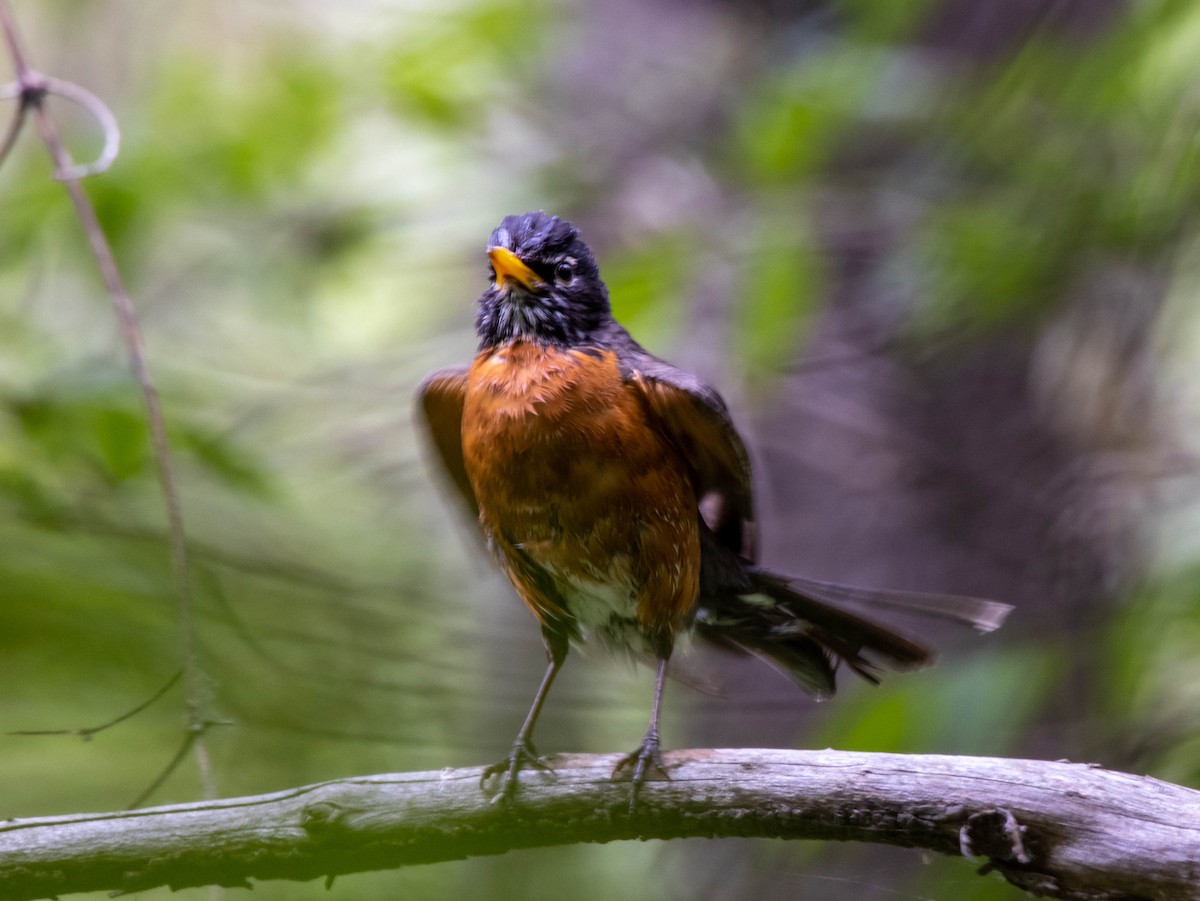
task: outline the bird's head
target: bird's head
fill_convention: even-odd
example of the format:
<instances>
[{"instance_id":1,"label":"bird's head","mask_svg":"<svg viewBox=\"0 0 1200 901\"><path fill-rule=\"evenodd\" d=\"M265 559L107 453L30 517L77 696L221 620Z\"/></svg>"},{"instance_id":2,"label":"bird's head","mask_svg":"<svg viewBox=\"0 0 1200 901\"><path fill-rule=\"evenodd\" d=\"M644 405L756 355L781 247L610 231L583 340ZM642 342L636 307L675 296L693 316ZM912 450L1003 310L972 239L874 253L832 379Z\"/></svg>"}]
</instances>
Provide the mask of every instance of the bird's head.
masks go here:
<instances>
[{"instance_id":1,"label":"bird's head","mask_svg":"<svg viewBox=\"0 0 1200 901\"><path fill-rule=\"evenodd\" d=\"M490 263L490 283L479 302L476 329L482 348L518 339L565 346L588 342L589 336L609 321L611 313L607 290L600 276L594 256L570 223L540 211L506 217L492 233L487 250Z\"/></svg>"}]
</instances>

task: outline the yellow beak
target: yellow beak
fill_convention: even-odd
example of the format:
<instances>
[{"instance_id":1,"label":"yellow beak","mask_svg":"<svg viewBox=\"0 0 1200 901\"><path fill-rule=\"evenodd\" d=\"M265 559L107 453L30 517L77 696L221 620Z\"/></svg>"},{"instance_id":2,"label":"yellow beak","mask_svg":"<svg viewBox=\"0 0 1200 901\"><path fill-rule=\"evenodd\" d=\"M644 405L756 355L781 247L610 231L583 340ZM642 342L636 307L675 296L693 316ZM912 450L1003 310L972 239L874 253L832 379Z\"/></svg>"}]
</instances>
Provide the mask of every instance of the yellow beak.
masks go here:
<instances>
[{"instance_id":1,"label":"yellow beak","mask_svg":"<svg viewBox=\"0 0 1200 901\"><path fill-rule=\"evenodd\" d=\"M527 290L535 290L544 285L544 281L512 252L504 248L498 247L492 247L487 252L496 275L496 283L498 287L503 288L508 280L516 281Z\"/></svg>"}]
</instances>

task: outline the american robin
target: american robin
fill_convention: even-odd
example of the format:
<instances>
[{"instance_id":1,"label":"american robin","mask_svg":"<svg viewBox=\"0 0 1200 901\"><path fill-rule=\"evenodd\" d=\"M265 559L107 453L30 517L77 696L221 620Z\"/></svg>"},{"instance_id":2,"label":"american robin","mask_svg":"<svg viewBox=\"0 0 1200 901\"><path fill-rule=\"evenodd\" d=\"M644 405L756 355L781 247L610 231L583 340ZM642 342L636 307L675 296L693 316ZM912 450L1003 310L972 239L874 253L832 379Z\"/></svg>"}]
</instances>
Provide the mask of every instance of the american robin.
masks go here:
<instances>
[{"instance_id":1,"label":"american robin","mask_svg":"<svg viewBox=\"0 0 1200 901\"><path fill-rule=\"evenodd\" d=\"M646 352L615 319L594 257L572 224L538 211L505 218L489 239L490 283L480 299L475 325L480 346L471 364L436 372L419 389L421 412L442 464L482 530L489 549L541 626L549 664L508 757L485 771L481 784L500 774L502 796L512 795L523 766L546 768L530 741L536 720L572 642L593 641L658 663L649 727L639 747L619 762L613 775L632 770L631 810L650 770L663 770L658 726L665 676L676 639L689 629L720 645L748 651L774 663L814 697L831 696L839 662L874 683L878 667L909 671L933 663L930 649L850 608L893 607L959 620L986 632L999 626L1011 607L977 598L868 590L779 574L757 565L751 475L747 452L720 395L694 376Z\"/></svg>"}]
</instances>

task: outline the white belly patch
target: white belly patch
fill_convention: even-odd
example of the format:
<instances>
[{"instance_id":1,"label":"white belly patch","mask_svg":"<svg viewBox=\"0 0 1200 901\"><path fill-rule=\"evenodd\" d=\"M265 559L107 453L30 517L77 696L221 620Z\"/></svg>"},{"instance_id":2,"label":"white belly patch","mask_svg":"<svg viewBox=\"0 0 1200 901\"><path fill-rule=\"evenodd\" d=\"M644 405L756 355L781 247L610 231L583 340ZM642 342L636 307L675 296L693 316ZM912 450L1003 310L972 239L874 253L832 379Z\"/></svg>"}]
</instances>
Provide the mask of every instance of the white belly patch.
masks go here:
<instances>
[{"instance_id":1,"label":"white belly patch","mask_svg":"<svg viewBox=\"0 0 1200 901\"><path fill-rule=\"evenodd\" d=\"M639 631L637 620L637 588L627 568L619 558L615 558L609 574L614 577L603 581L552 573L569 612L574 619L584 642L596 639L611 650L623 650L641 654L651 653L651 649Z\"/></svg>"}]
</instances>

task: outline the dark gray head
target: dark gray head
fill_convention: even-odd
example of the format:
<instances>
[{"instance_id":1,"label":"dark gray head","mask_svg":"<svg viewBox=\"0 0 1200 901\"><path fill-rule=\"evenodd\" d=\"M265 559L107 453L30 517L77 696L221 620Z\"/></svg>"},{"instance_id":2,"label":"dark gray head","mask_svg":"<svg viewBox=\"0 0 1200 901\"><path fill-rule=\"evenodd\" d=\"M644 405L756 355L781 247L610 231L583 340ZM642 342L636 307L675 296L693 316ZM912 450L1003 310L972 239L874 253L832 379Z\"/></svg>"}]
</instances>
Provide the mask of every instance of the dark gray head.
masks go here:
<instances>
[{"instance_id":1,"label":"dark gray head","mask_svg":"<svg viewBox=\"0 0 1200 901\"><path fill-rule=\"evenodd\" d=\"M479 302L476 327L481 349L516 339L566 346L583 343L612 317L606 288L600 277L595 258L570 223L540 211L506 217L492 233L488 247L491 283Z\"/></svg>"}]
</instances>

